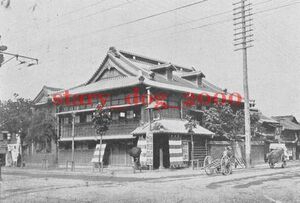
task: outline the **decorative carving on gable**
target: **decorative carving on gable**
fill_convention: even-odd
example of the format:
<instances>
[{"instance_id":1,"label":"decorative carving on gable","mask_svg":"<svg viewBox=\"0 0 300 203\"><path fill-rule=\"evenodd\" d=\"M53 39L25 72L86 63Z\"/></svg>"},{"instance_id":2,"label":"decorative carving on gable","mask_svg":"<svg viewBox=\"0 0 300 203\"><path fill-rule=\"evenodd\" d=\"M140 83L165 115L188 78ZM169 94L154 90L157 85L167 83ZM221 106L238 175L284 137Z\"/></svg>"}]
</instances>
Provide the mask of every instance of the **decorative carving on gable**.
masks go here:
<instances>
[{"instance_id":1,"label":"decorative carving on gable","mask_svg":"<svg viewBox=\"0 0 300 203\"><path fill-rule=\"evenodd\" d=\"M121 76L122 76L122 74L114 68L112 67L108 67L110 68L105 69L100 76L98 80L103 79L107 79L116 77Z\"/></svg>"}]
</instances>

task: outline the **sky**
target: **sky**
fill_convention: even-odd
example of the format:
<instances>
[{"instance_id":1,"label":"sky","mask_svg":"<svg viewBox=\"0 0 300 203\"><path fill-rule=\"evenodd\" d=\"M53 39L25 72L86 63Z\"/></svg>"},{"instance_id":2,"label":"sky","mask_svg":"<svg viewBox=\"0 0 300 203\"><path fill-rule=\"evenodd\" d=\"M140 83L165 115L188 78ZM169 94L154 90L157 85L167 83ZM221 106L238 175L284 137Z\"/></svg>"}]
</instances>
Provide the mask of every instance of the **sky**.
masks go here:
<instances>
[{"instance_id":1,"label":"sky","mask_svg":"<svg viewBox=\"0 0 300 203\"><path fill-rule=\"evenodd\" d=\"M1 44L8 46L8 52L24 55L39 59L39 64L27 68L28 63L20 65L18 61L12 60L0 67L0 100L6 100L12 98L14 93L18 93L21 97L34 99L44 85L55 87L69 88L86 82L97 69L111 46L128 51L189 67L194 67L205 74L207 80L220 87L232 92L243 92L242 52L234 51L233 40L233 23L232 4L234 0L208 0L198 4L132 23L126 23L145 17L196 2L196 0L27 0L10 0L9 8L0 7L0 25ZM255 100L256 107L268 116L283 115L295 115L300 121L300 34L300 0L251 0L253 9L253 22L254 46L248 49L248 66L250 98Z\"/></svg>"}]
</instances>

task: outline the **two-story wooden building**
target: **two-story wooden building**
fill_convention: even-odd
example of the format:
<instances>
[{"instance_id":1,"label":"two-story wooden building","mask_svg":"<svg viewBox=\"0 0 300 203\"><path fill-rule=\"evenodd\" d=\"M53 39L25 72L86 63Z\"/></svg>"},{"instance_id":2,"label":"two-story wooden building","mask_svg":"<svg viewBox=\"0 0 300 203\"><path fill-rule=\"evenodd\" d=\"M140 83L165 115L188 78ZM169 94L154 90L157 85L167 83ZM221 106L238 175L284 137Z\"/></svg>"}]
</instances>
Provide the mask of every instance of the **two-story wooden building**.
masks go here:
<instances>
[{"instance_id":1,"label":"two-story wooden building","mask_svg":"<svg viewBox=\"0 0 300 203\"><path fill-rule=\"evenodd\" d=\"M52 105L56 107L59 139L59 164L65 164L67 160L71 160L72 144L74 139L74 157L76 165L90 165L94 151L99 139L92 124L92 117L96 107L100 103L109 110L112 121L108 131L103 136L103 141L106 145L104 156L104 165L112 165L127 166L132 164L132 159L127 153L129 149L136 145L140 146L147 145L146 155L155 169L162 165L162 158L164 167L172 166L172 162L180 164L184 162L189 163L192 159L203 158L207 153L207 140L213 137L213 133L198 125L192 131L185 127L187 122L185 118L187 114L194 116L201 123L201 111L213 102L224 102L232 100L239 104L240 98L235 95L231 95L204 79L205 75L191 67L185 67L116 49L112 46L98 69L86 83L73 88L49 94L48 98L52 99ZM152 121L149 125L149 115Z\"/></svg>"}]
</instances>

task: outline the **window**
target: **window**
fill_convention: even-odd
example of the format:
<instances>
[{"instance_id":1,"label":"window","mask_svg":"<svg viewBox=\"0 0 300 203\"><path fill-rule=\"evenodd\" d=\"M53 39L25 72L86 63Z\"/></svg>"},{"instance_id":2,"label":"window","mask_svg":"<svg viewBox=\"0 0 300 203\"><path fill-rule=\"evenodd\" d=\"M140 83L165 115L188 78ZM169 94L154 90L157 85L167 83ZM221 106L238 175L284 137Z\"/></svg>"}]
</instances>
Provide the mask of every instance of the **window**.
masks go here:
<instances>
[{"instance_id":1,"label":"window","mask_svg":"<svg viewBox=\"0 0 300 203\"><path fill-rule=\"evenodd\" d=\"M119 119L119 113L117 112L112 112L112 120L115 121Z\"/></svg>"},{"instance_id":2,"label":"window","mask_svg":"<svg viewBox=\"0 0 300 203\"><path fill-rule=\"evenodd\" d=\"M87 115L83 114L81 115L80 116L80 123L85 123L87 119Z\"/></svg>"},{"instance_id":3,"label":"window","mask_svg":"<svg viewBox=\"0 0 300 203\"><path fill-rule=\"evenodd\" d=\"M134 112L132 111L134 110L130 110L126 112L126 119L133 119L135 116Z\"/></svg>"},{"instance_id":4,"label":"window","mask_svg":"<svg viewBox=\"0 0 300 203\"><path fill-rule=\"evenodd\" d=\"M86 122L92 122L92 114L87 114L86 117Z\"/></svg>"},{"instance_id":5,"label":"window","mask_svg":"<svg viewBox=\"0 0 300 203\"><path fill-rule=\"evenodd\" d=\"M71 120L67 117L66 117L62 118L63 125L64 124L69 124L71 122L68 120Z\"/></svg>"},{"instance_id":6,"label":"window","mask_svg":"<svg viewBox=\"0 0 300 203\"><path fill-rule=\"evenodd\" d=\"M125 118L126 114L125 112L120 112L120 118Z\"/></svg>"},{"instance_id":7,"label":"window","mask_svg":"<svg viewBox=\"0 0 300 203\"><path fill-rule=\"evenodd\" d=\"M80 116L76 115L75 118L75 123L79 123L80 121Z\"/></svg>"}]
</instances>

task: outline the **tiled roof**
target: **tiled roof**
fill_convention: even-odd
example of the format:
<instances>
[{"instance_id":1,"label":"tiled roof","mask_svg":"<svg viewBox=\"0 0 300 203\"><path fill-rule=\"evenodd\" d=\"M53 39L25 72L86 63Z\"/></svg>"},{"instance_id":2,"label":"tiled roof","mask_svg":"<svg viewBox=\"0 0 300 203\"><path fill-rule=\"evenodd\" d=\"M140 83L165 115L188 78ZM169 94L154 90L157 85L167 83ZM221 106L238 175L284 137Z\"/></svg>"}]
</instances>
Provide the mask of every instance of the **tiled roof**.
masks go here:
<instances>
[{"instance_id":1,"label":"tiled roof","mask_svg":"<svg viewBox=\"0 0 300 203\"><path fill-rule=\"evenodd\" d=\"M70 94L80 94L103 91L117 88L137 85L143 83L147 85L164 89L168 90L172 90L182 92L201 93L205 92L210 93L213 95L217 92L223 92L221 88L219 88L205 80L203 80L203 86L199 87L191 81L184 79L180 77L180 72L187 73L198 72L193 69L175 65L172 64L177 70L173 72L173 79L169 80L164 76L156 73L152 80L150 75L152 74L151 68L162 65L163 66L166 64L170 64L162 61L123 51L119 51L112 47L109 50L106 56L98 70L95 73L85 84L74 88L69 88ZM109 60L120 69L122 69L122 73L126 73L124 77L117 77L110 79L102 79L98 81L101 73L101 70L105 64ZM140 76L144 76L144 80L139 80Z\"/></svg>"},{"instance_id":2,"label":"tiled roof","mask_svg":"<svg viewBox=\"0 0 300 203\"><path fill-rule=\"evenodd\" d=\"M283 130L287 130L300 131L300 125L289 120L289 118L285 118L271 117L274 119L278 121L283 128Z\"/></svg>"},{"instance_id":3,"label":"tiled roof","mask_svg":"<svg viewBox=\"0 0 300 203\"><path fill-rule=\"evenodd\" d=\"M185 126L185 125L188 121L187 120L173 119L160 119L162 120L157 120L151 123L151 131L155 133L182 133L187 134L189 133ZM214 133L198 125L193 130L195 135L210 135L210 136L214 135ZM132 133L133 135L142 134L146 134L149 130L149 123L146 123L146 124L135 129Z\"/></svg>"},{"instance_id":4,"label":"tiled roof","mask_svg":"<svg viewBox=\"0 0 300 203\"><path fill-rule=\"evenodd\" d=\"M274 120L275 118L281 120L282 120L282 119L291 121L295 123L299 124L295 117L292 115L287 115L283 116L273 116Z\"/></svg>"},{"instance_id":5,"label":"tiled roof","mask_svg":"<svg viewBox=\"0 0 300 203\"><path fill-rule=\"evenodd\" d=\"M58 88L46 86L44 85L43 87L35 98L34 97L33 103L36 105L43 104L47 103L47 99L49 94L54 94L52 93L58 92L62 90L62 88Z\"/></svg>"},{"instance_id":6,"label":"tiled roof","mask_svg":"<svg viewBox=\"0 0 300 203\"><path fill-rule=\"evenodd\" d=\"M138 60L141 61L149 61L149 63L151 63L155 65L164 64L170 63L162 60L156 59L149 57L144 56L139 54L134 53L122 50L120 50L120 53L127 57L129 57L133 56L140 59ZM193 71L193 68L190 68L178 65L172 64L178 69L182 69L186 71ZM135 59L133 60L137 60L139 59Z\"/></svg>"},{"instance_id":7,"label":"tiled roof","mask_svg":"<svg viewBox=\"0 0 300 203\"><path fill-rule=\"evenodd\" d=\"M128 86L126 87L134 86L140 84L140 82L138 79L138 77L130 76L128 77L121 77L113 78L102 80L92 83L88 85L82 86L79 87L74 89L70 89L69 92L71 94L81 94L97 92L101 91L105 91L109 90L123 87Z\"/></svg>"},{"instance_id":8,"label":"tiled roof","mask_svg":"<svg viewBox=\"0 0 300 203\"><path fill-rule=\"evenodd\" d=\"M268 123L279 124L279 122L262 114L261 112L259 116L259 121L263 123L264 122Z\"/></svg>"}]
</instances>

